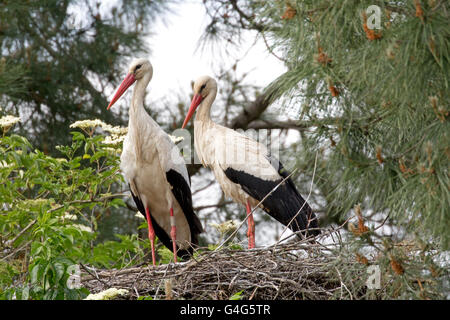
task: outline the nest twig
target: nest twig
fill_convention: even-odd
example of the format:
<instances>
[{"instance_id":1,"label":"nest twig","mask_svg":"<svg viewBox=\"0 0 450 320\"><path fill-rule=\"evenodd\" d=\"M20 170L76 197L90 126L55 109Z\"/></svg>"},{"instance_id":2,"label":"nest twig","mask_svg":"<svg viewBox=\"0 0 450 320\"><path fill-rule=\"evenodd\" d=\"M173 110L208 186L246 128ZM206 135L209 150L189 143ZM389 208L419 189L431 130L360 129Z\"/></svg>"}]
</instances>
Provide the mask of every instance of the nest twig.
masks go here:
<instances>
[{"instance_id":1,"label":"nest twig","mask_svg":"<svg viewBox=\"0 0 450 320\"><path fill-rule=\"evenodd\" d=\"M141 296L149 296L155 299L228 299L235 294L241 292L240 297L246 299L329 299L339 294L345 285L335 275L330 273L329 266L335 258L327 246L306 240L300 241L296 240L274 245L269 247L246 250L233 250L224 248L218 251L211 251L194 256L190 261L181 263L152 266L133 267L120 270L94 270L82 277L82 284L93 293L113 287L120 289L127 289L129 293L126 299L136 299Z\"/></svg>"}]
</instances>

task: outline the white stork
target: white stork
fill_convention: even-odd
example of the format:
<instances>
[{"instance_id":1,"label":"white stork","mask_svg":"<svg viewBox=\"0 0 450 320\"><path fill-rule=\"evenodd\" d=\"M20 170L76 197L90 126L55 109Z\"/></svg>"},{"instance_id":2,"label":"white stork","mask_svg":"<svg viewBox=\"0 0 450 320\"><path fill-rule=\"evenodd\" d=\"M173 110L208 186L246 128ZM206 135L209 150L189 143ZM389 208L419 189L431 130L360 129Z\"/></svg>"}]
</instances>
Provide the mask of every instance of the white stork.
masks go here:
<instances>
[{"instance_id":1,"label":"white stork","mask_svg":"<svg viewBox=\"0 0 450 320\"><path fill-rule=\"evenodd\" d=\"M170 138L149 115L145 110L143 104L146 88L152 77L153 71L151 63L145 59L137 59L132 63L126 76L108 106L110 108L134 82L136 82L129 111L128 133L124 141L120 167L123 174L130 187L132 196L139 210L147 220L148 226L148 234L151 244L153 265L155 265L155 250L154 245L155 235L167 247L173 250L175 263L178 256L187 258L192 251L192 246L198 244L198 234L203 231L200 221L193 210L189 176L183 158Z\"/></svg>"},{"instance_id":2,"label":"white stork","mask_svg":"<svg viewBox=\"0 0 450 320\"><path fill-rule=\"evenodd\" d=\"M262 202L262 209L274 218L294 231L304 231L297 234L301 237L315 235L319 233L316 216L297 190L287 171L278 160L269 154L265 146L236 131L217 124L210 119L210 110L217 93L217 82L209 76L201 76L194 84L194 96L183 124L184 129L198 107L194 123L194 143L196 152L203 165L211 168L225 195L231 198L236 202L246 206L248 221L248 248L255 248L255 229L251 208L255 206L280 183L287 178L275 191Z\"/></svg>"}]
</instances>

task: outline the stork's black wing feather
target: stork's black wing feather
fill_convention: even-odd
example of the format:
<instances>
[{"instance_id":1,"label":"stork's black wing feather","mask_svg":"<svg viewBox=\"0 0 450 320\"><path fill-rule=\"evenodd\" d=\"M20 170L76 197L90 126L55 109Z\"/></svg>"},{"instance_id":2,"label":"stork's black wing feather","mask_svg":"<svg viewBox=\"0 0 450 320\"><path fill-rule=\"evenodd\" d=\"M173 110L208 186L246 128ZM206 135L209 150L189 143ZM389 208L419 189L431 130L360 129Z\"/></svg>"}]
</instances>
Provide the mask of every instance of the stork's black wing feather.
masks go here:
<instances>
[{"instance_id":1,"label":"stork's black wing feather","mask_svg":"<svg viewBox=\"0 0 450 320\"><path fill-rule=\"evenodd\" d=\"M275 219L285 225L290 223L289 228L294 231L306 230L311 228L314 230L309 230L302 235L310 236L319 234L317 218L308 204L298 192L291 178L288 178L269 196L262 203L264 210ZM279 166L273 165L280 175L280 179L275 181L267 180L257 177L240 170L236 170L230 167L224 170L226 176L233 182L241 186L244 191L256 200L260 201L276 187L285 178L290 174L277 159L267 159ZM295 220L291 221L295 216Z\"/></svg>"},{"instance_id":2,"label":"stork's black wing feather","mask_svg":"<svg viewBox=\"0 0 450 320\"><path fill-rule=\"evenodd\" d=\"M198 236L203 230L200 220L194 212L192 205L192 199L191 190L188 183L180 173L175 170L171 169L166 172L166 177L168 182L171 186L171 191L181 207L183 211L190 228L191 238L191 243L194 245L198 245Z\"/></svg>"}]
</instances>

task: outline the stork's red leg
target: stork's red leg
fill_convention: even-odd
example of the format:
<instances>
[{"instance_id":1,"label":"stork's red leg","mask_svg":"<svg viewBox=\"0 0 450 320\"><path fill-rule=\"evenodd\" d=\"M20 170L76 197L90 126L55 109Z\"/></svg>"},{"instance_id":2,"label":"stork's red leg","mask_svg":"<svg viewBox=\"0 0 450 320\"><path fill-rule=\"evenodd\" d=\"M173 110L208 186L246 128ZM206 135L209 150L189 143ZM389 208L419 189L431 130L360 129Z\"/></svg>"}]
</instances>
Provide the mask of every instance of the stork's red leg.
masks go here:
<instances>
[{"instance_id":1,"label":"stork's red leg","mask_svg":"<svg viewBox=\"0 0 450 320\"><path fill-rule=\"evenodd\" d=\"M149 210L150 209L146 208L146 215L148 226L148 236L151 244L152 256L153 265L155 266L156 265L155 252L154 244L155 238L155 234L154 229L153 229L151 220Z\"/></svg>"},{"instance_id":2,"label":"stork's red leg","mask_svg":"<svg viewBox=\"0 0 450 320\"><path fill-rule=\"evenodd\" d=\"M255 226L252 212L249 200L247 200L246 208L247 212L248 220L247 219L248 225L248 229L247 233L248 241L248 248L250 249L255 247Z\"/></svg>"},{"instance_id":3,"label":"stork's red leg","mask_svg":"<svg viewBox=\"0 0 450 320\"><path fill-rule=\"evenodd\" d=\"M174 262L176 263L177 261L177 256L176 251L177 253L176 242L176 230L175 219L173 211L173 208L171 208L170 211L170 215L171 231L170 233L172 241L173 247Z\"/></svg>"}]
</instances>

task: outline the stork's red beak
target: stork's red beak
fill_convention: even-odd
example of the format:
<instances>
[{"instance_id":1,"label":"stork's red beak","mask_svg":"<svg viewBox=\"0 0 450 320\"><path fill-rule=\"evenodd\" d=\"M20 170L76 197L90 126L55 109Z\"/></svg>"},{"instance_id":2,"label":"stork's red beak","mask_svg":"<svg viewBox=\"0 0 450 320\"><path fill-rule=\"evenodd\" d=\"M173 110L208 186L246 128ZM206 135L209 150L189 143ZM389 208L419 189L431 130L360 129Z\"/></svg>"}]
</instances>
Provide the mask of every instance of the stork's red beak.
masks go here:
<instances>
[{"instance_id":1,"label":"stork's red beak","mask_svg":"<svg viewBox=\"0 0 450 320\"><path fill-rule=\"evenodd\" d=\"M183 124L182 127L182 128L186 128L185 127L195 112L196 108L199 106L202 101L203 97L202 98L201 94L195 94L192 100L190 107Z\"/></svg>"},{"instance_id":2,"label":"stork's red beak","mask_svg":"<svg viewBox=\"0 0 450 320\"><path fill-rule=\"evenodd\" d=\"M122 82L118 89L117 90L113 98L109 104L107 108L108 111L110 108L123 94L136 80L136 79L133 73L129 73Z\"/></svg>"}]
</instances>

